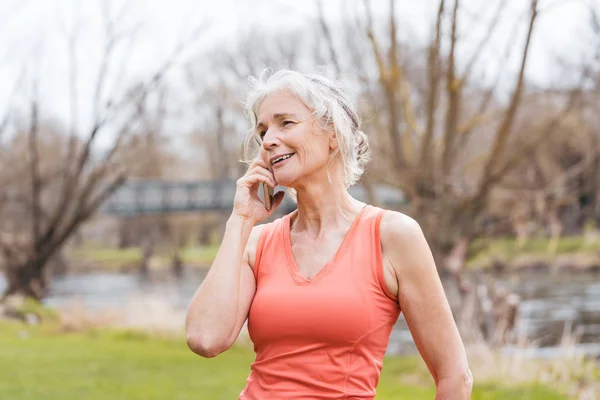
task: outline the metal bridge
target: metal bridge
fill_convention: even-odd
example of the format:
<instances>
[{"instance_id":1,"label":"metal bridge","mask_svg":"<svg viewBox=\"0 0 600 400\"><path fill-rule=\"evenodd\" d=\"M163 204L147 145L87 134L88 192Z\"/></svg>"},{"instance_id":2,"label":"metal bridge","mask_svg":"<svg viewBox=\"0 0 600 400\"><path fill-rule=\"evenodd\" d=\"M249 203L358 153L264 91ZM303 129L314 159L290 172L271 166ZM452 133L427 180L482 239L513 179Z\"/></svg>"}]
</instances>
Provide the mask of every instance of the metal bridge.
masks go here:
<instances>
[{"instance_id":1,"label":"metal bridge","mask_svg":"<svg viewBox=\"0 0 600 400\"><path fill-rule=\"evenodd\" d=\"M132 216L146 214L158 214L188 212L217 211L232 210L236 184L234 180L199 181L195 182L151 180L132 180L119 187L105 202L99 210L104 213L119 216ZM403 204L404 198L398 190L385 186L376 186L375 191L381 206L393 209L397 208ZM353 185L349 190L352 196L367 203L367 195L365 189L360 185ZM290 212L296 208L296 204L287 195L278 210L284 213Z\"/></svg>"}]
</instances>

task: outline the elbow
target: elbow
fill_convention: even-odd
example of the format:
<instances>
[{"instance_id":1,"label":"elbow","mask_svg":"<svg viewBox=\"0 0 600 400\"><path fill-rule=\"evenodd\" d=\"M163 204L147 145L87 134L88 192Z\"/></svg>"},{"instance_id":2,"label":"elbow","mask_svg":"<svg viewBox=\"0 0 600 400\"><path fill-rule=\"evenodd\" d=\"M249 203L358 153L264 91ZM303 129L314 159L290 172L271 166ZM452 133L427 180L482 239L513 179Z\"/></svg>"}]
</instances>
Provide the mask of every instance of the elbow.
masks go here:
<instances>
[{"instance_id":1,"label":"elbow","mask_svg":"<svg viewBox=\"0 0 600 400\"><path fill-rule=\"evenodd\" d=\"M213 358L217 356L223 352L230 347L228 344L222 342L198 335L187 334L186 338L186 342L188 347L192 352L201 356L205 358Z\"/></svg>"},{"instance_id":2,"label":"elbow","mask_svg":"<svg viewBox=\"0 0 600 400\"><path fill-rule=\"evenodd\" d=\"M474 380L471 370L467 368L466 370L447 375L436 382L437 390L436 400L457 399L470 399L473 388Z\"/></svg>"},{"instance_id":3,"label":"elbow","mask_svg":"<svg viewBox=\"0 0 600 400\"><path fill-rule=\"evenodd\" d=\"M457 374L452 378L457 386L470 393L473 387L474 381L473 375L469 367L467 367L461 372Z\"/></svg>"},{"instance_id":4,"label":"elbow","mask_svg":"<svg viewBox=\"0 0 600 400\"><path fill-rule=\"evenodd\" d=\"M470 394L471 394L473 388L474 382L474 378L472 373L470 369L468 367L464 373L463 373L461 378L462 380L463 385L466 391Z\"/></svg>"}]
</instances>

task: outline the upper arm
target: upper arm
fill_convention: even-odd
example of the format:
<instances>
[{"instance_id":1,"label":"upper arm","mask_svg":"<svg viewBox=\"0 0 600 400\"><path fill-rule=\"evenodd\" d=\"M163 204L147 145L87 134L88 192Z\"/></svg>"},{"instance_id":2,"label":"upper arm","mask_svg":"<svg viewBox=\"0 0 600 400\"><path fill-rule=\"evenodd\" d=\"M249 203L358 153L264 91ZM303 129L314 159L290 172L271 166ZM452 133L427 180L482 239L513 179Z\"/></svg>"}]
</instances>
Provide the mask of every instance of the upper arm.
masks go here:
<instances>
[{"instance_id":1,"label":"upper arm","mask_svg":"<svg viewBox=\"0 0 600 400\"><path fill-rule=\"evenodd\" d=\"M401 308L416 345L420 353L436 381L444 377L468 369L464 347L439 277L432 253L419 225L414 219L397 212L386 212L382 220L381 233L385 256L391 264L396 275L398 284L398 297Z\"/></svg>"},{"instance_id":2,"label":"upper arm","mask_svg":"<svg viewBox=\"0 0 600 400\"><path fill-rule=\"evenodd\" d=\"M230 343L233 343L237 338L247 318L251 304L253 300L256 290L256 283L253 269L256 257L256 250L260 235L264 225L258 225L252 228L242 259L242 263L240 273L240 278L238 304L238 308L235 328L230 339Z\"/></svg>"}]
</instances>

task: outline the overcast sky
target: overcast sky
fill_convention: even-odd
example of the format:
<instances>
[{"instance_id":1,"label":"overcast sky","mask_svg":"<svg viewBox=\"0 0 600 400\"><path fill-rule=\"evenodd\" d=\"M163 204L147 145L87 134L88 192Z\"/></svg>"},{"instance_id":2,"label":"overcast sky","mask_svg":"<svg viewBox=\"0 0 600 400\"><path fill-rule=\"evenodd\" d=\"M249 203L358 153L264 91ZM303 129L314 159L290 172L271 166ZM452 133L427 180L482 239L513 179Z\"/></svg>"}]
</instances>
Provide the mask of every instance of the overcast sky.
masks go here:
<instances>
[{"instance_id":1,"label":"overcast sky","mask_svg":"<svg viewBox=\"0 0 600 400\"><path fill-rule=\"evenodd\" d=\"M32 73L32 68L37 68L44 81L42 90L48 113L61 117L68 114L68 92L66 84L68 73L65 32L78 30L78 73L83 90L91 93L92 87L87 83L92 82L98 67L99 50L102 46L98 0L0 0L0 109L5 109L18 78ZM183 58L238 36L246 29L256 25L275 30L301 26L316 15L315 1L306 0L116 0L112 2L113 13L125 3L122 26L138 29L135 44L127 53L127 61L119 83L131 76L139 76L150 72L172 52L178 40L187 37L196 26L208 26L201 39ZM549 10L541 15L535 34L528 72L529 77L541 83L554 79L558 72L552 59L555 55L565 57L574 62L588 51L590 42L586 34L589 25L588 4L600 3L600 0L541 0L542 7ZM435 15L436 0L398 0L397 7L401 33L407 31L420 41L430 33L431 21ZM332 22L342 16L342 6L361 11L363 0L323 0L327 17ZM491 10L497 0L464 0L468 8L475 11L486 7ZM523 14L527 0L509 0L512 15ZM371 0L376 13L386 13L389 0ZM474 27L472 32L463 32L467 43L471 34L476 37L477 24L464 24ZM504 24L501 30L507 36L511 24ZM485 28L485 24L479 24L479 30Z\"/></svg>"}]
</instances>

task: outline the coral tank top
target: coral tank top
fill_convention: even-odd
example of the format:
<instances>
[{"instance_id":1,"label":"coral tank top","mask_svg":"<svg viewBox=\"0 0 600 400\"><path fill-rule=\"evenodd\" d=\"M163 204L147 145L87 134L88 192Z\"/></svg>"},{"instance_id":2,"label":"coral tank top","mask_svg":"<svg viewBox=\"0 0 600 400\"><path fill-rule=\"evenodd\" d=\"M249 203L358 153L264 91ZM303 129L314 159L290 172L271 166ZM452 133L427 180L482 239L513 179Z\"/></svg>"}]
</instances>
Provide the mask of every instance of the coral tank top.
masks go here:
<instances>
[{"instance_id":1,"label":"coral tank top","mask_svg":"<svg viewBox=\"0 0 600 400\"><path fill-rule=\"evenodd\" d=\"M307 279L300 272L294 261L290 238L290 214L265 225L259 238L254 269L257 290L249 312L248 329L256 354L246 385L238 398L246 400L284 399L374 399L391 331L400 314L399 302L388 290L384 280L379 226L384 210L367 204L360 212L352 224L336 254L313 278Z\"/></svg>"}]
</instances>

